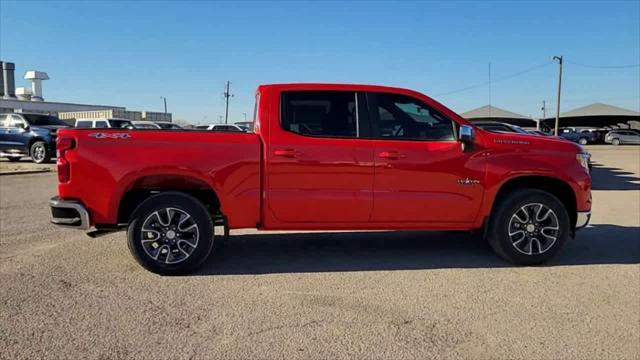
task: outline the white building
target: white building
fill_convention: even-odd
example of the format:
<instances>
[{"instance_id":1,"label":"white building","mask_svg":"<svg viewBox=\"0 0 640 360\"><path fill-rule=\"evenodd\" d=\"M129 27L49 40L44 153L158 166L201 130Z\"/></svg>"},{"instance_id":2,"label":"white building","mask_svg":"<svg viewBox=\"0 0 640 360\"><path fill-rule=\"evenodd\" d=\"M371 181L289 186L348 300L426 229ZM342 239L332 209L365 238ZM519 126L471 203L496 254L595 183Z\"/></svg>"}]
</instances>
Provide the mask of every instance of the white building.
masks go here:
<instances>
[{"instance_id":1,"label":"white building","mask_svg":"<svg viewBox=\"0 0 640 360\"><path fill-rule=\"evenodd\" d=\"M129 111L124 107L119 106L84 104L45 101L42 89L42 81L49 79L48 73L32 70L27 71L24 78L31 81L31 87L21 87L16 90L14 73L15 65L9 62L0 62L2 70L0 74L0 113L12 112L25 113L41 113L59 116L71 124L78 118L83 117L94 118L99 115L109 113L118 114L122 117L132 120L172 121L172 114L155 112L139 111Z\"/></svg>"}]
</instances>

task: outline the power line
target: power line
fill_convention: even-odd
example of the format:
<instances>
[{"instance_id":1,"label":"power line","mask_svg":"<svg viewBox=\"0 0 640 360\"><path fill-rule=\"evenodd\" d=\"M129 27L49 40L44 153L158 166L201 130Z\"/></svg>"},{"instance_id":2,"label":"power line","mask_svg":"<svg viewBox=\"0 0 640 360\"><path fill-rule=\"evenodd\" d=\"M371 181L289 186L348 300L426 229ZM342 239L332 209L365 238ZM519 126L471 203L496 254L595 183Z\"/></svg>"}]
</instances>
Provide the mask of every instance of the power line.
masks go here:
<instances>
[{"instance_id":1,"label":"power line","mask_svg":"<svg viewBox=\"0 0 640 360\"><path fill-rule=\"evenodd\" d=\"M499 77L495 80L482 82L477 84L466 87L435 95L433 96L436 97L445 96L465 91L485 86L494 83L510 79L527 73L552 64L554 62L545 62L545 63L534 66L505 76Z\"/></svg>"},{"instance_id":2,"label":"power line","mask_svg":"<svg viewBox=\"0 0 640 360\"><path fill-rule=\"evenodd\" d=\"M584 64L566 60L566 62L575 65L590 68L612 69L632 68L636 67L640 67L640 64L626 65L592 65Z\"/></svg>"}]
</instances>

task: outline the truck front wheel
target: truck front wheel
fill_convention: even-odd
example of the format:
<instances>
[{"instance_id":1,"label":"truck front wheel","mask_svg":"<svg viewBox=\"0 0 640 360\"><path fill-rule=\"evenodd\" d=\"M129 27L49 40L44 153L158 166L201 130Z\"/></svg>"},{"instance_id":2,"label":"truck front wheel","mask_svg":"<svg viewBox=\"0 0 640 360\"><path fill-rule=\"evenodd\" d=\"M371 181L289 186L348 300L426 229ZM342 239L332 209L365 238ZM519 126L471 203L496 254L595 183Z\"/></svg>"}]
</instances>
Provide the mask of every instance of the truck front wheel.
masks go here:
<instances>
[{"instance_id":1,"label":"truck front wheel","mask_svg":"<svg viewBox=\"0 0 640 360\"><path fill-rule=\"evenodd\" d=\"M513 263L521 265L534 265L542 263L553 257L569 237L570 231L570 223L567 210L559 199L547 192L535 189L526 189L513 192L500 201L492 216L488 240L491 246L498 255Z\"/></svg>"},{"instance_id":2,"label":"truck front wheel","mask_svg":"<svg viewBox=\"0 0 640 360\"><path fill-rule=\"evenodd\" d=\"M178 275L193 271L205 261L211 252L213 244L213 222L209 213L202 203L190 195L178 192L163 192L147 199L133 212L128 228L128 246L136 261L145 268L155 273L166 275Z\"/></svg>"}]
</instances>

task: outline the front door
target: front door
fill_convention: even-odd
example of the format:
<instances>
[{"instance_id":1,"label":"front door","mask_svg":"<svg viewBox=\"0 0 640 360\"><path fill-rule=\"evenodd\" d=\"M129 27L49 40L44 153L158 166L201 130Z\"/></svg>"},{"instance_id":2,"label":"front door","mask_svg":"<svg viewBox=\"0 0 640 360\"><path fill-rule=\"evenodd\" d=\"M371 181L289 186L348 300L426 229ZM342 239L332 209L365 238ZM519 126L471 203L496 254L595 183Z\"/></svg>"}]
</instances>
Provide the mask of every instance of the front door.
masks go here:
<instances>
[{"instance_id":1,"label":"front door","mask_svg":"<svg viewBox=\"0 0 640 360\"><path fill-rule=\"evenodd\" d=\"M271 121L269 146L267 150L267 210L281 223L359 223L368 221L372 207L373 161L373 146L371 140L361 140L357 100L361 95L347 91L293 91L282 93L280 101L280 120Z\"/></svg>"},{"instance_id":2,"label":"front door","mask_svg":"<svg viewBox=\"0 0 640 360\"><path fill-rule=\"evenodd\" d=\"M25 127L28 125L17 115L12 115L8 114L4 119L0 118L0 150L9 151L13 151L18 150L24 153L28 153L28 140L25 135ZM18 127L19 123L22 127Z\"/></svg>"},{"instance_id":3,"label":"front door","mask_svg":"<svg viewBox=\"0 0 640 360\"><path fill-rule=\"evenodd\" d=\"M368 93L368 98L370 118L372 123L372 135L378 139L375 152L374 204L371 220L375 222L450 223L468 223L474 220L481 202L486 161L479 153L463 152L461 145L456 139L456 124L431 108L419 99L403 95L376 93Z\"/></svg>"}]
</instances>

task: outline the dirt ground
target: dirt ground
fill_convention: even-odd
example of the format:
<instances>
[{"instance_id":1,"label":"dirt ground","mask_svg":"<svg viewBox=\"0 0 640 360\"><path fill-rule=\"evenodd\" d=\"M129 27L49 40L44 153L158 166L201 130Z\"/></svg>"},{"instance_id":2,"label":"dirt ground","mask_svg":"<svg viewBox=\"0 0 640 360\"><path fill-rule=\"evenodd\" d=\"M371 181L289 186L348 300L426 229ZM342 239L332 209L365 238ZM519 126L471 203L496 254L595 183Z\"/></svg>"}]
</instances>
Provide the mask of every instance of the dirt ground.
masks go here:
<instances>
[{"instance_id":1,"label":"dirt ground","mask_svg":"<svg viewBox=\"0 0 640 360\"><path fill-rule=\"evenodd\" d=\"M572 239L549 265L534 267L514 267L497 258L485 244L457 233L381 232L259 234L254 231L235 231L226 246L212 256L199 273L181 277L159 277L139 267L128 252L123 232L92 240L77 231L57 228L49 223L48 198L56 193L56 173L2 176L0 182L0 358L137 358L160 359L191 358L263 359L334 358L363 358L584 359L640 359L640 147L593 146L594 207L591 225Z\"/></svg>"}]
</instances>

